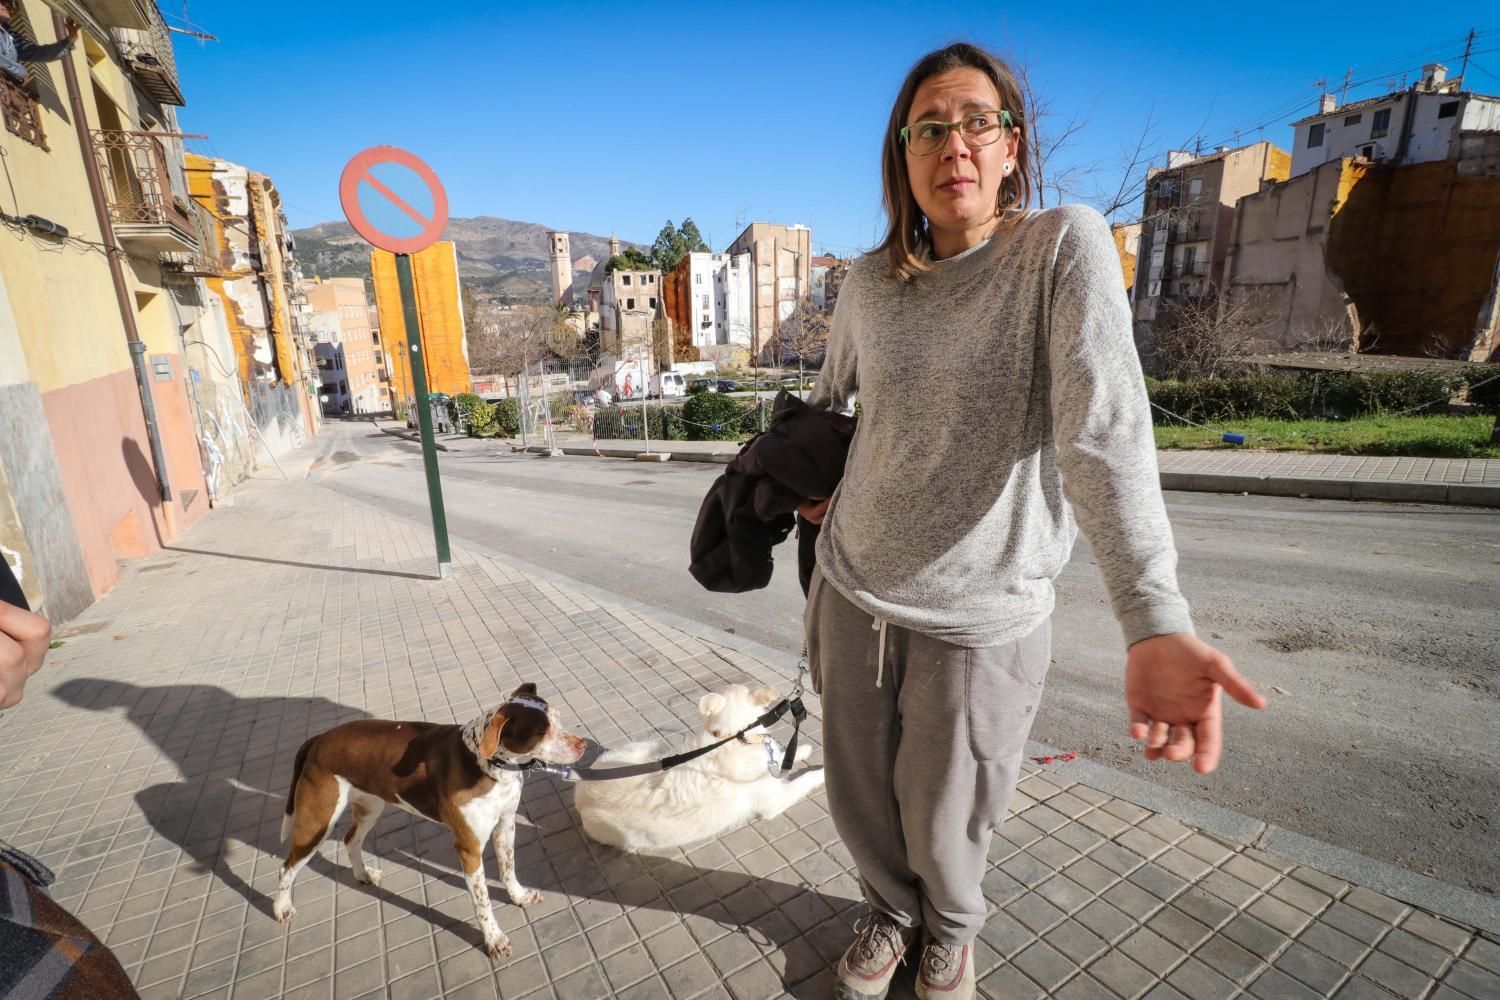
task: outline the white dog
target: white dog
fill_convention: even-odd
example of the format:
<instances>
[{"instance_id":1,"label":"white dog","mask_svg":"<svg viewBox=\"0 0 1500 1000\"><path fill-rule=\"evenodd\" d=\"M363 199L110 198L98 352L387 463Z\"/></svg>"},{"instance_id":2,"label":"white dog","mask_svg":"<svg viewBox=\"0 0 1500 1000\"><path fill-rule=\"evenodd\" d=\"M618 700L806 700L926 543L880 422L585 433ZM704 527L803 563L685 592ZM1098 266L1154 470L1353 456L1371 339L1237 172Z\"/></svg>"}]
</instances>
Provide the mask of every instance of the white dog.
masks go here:
<instances>
[{"instance_id":1,"label":"white dog","mask_svg":"<svg viewBox=\"0 0 1500 1000\"><path fill-rule=\"evenodd\" d=\"M823 768L810 768L785 781L769 773L764 727L755 727L743 737L671 770L630 778L579 782L575 799L585 832L596 841L631 852L650 852L718 837L748 822L777 816L824 784ZM707 718L703 734L683 749L705 746L736 734L782 698L776 690L765 687L752 692L738 684L718 694L704 695L698 711ZM598 769L656 760L677 751L668 742L657 740L638 742L603 754L590 765ZM807 759L812 748L804 743L795 754L798 762Z\"/></svg>"}]
</instances>

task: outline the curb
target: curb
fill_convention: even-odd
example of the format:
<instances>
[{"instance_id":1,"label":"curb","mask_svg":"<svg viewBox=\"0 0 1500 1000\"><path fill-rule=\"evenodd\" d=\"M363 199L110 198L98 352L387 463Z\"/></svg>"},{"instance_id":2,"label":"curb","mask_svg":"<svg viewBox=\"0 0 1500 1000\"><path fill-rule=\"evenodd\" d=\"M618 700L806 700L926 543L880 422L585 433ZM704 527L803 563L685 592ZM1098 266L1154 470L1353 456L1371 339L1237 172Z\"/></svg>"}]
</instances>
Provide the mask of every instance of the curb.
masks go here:
<instances>
[{"instance_id":1,"label":"curb","mask_svg":"<svg viewBox=\"0 0 1500 1000\"><path fill-rule=\"evenodd\" d=\"M1318 498L1354 501L1375 501L1500 507L1500 485L1409 481L1309 478L1178 472L1161 472L1160 477L1163 490L1195 492L1246 493L1257 495Z\"/></svg>"},{"instance_id":2,"label":"curb","mask_svg":"<svg viewBox=\"0 0 1500 1000\"><path fill-rule=\"evenodd\" d=\"M1500 508L1500 484L1348 479L1184 472L1160 472L1162 490L1185 492L1201 492L1342 500L1452 505ZM640 448L601 444L597 446L566 446L561 449L564 455L581 457L635 459ZM729 464L739 453L673 452L663 461ZM512 453L545 454L545 449L536 445L528 448L511 445Z\"/></svg>"},{"instance_id":3,"label":"curb","mask_svg":"<svg viewBox=\"0 0 1500 1000\"><path fill-rule=\"evenodd\" d=\"M1058 775L1184 823L1211 836L1246 847L1258 848L1444 917L1493 934L1500 934L1500 900L1428 877L1286 829L1128 773L1081 758L1067 763L1033 764L1041 770ZM751 656L792 682L796 678L799 657L709 626L646 602L629 598L471 541L460 540L458 546L555 585L581 593L608 608L615 607L679 630L704 641ZM1059 756L1060 750L1028 739L1024 756ZM372 503L349 497L350 502L376 509Z\"/></svg>"},{"instance_id":4,"label":"curb","mask_svg":"<svg viewBox=\"0 0 1500 1000\"><path fill-rule=\"evenodd\" d=\"M372 421L375 427L383 433L420 444L421 442L420 434L409 431L404 431L387 428L376 424ZM447 445L434 440L435 449L442 451L450 451Z\"/></svg>"}]
</instances>

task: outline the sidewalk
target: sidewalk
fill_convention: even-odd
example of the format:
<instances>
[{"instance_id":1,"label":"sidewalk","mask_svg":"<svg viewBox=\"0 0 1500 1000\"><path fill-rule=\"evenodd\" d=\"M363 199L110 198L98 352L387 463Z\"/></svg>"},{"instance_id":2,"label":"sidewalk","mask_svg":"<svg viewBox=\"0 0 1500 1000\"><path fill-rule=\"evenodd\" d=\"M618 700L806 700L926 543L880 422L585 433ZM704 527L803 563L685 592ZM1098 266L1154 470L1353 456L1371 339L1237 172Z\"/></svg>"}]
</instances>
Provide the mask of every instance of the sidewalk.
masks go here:
<instances>
[{"instance_id":1,"label":"sidewalk","mask_svg":"<svg viewBox=\"0 0 1500 1000\"><path fill-rule=\"evenodd\" d=\"M1157 451L1162 487L1167 490L1500 507L1500 460L1346 456L1290 452L1263 452L1228 450L1195 451L1174 449ZM644 441L595 440L571 431L557 431L553 437L565 455L633 458L644 450ZM651 451L669 454L672 461L729 462L741 446L736 442L652 441ZM439 446L448 451L521 447L520 440L473 439L457 435L441 435ZM379 422L380 429L415 440L417 435L394 421ZM545 450L533 442L530 450L541 454Z\"/></svg>"},{"instance_id":2,"label":"sidewalk","mask_svg":"<svg viewBox=\"0 0 1500 1000\"><path fill-rule=\"evenodd\" d=\"M449 838L441 827L389 809L366 845L386 873L380 888L353 884L340 843L330 838L296 885L297 920L283 928L268 915L280 862L279 825L294 752L306 736L357 715L465 721L532 679L572 726L606 744L694 729L698 696L735 681L789 685L795 665L778 653L460 547L451 580L434 581L430 530L295 480L253 481L166 551L129 569L117 588L67 627L23 705L0 718L0 837L37 854L60 874L53 893L113 947L145 997L641 998L829 996L830 971L862 911L857 885L820 793L779 818L669 857L632 857L586 841L571 810L572 789L548 777L527 780L517 845L519 875L548 898L527 912L510 905L492 879L496 918L512 939L514 957L493 964L483 955ZM993 911L974 954L984 996L999 998L1425 998L1500 997L1500 903L1347 854L1081 761L1028 766L984 883ZM813 697L807 735L818 746L820 711Z\"/></svg>"}]
</instances>

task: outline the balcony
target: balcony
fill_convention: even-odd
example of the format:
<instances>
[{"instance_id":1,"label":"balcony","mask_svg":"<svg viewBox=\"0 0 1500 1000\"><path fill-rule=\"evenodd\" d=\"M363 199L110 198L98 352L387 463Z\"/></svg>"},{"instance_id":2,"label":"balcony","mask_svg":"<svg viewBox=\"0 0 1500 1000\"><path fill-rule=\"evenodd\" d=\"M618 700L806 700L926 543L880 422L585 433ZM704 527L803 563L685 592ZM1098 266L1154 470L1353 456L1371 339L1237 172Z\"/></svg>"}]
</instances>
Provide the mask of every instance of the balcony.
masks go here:
<instances>
[{"instance_id":1,"label":"balcony","mask_svg":"<svg viewBox=\"0 0 1500 1000\"><path fill-rule=\"evenodd\" d=\"M170 251L161 253L161 264L164 271L188 277L217 277L225 275L213 217L210 212L195 201L191 207L191 215L196 225L198 245L195 251Z\"/></svg>"},{"instance_id":2,"label":"balcony","mask_svg":"<svg viewBox=\"0 0 1500 1000\"><path fill-rule=\"evenodd\" d=\"M27 87L0 72L0 109L3 113L6 130L27 142L44 150L48 149L45 139L38 103Z\"/></svg>"},{"instance_id":3,"label":"balcony","mask_svg":"<svg viewBox=\"0 0 1500 1000\"><path fill-rule=\"evenodd\" d=\"M197 253L200 249L199 221L191 212L191 206L175 196L171 187L165 148L157 137L145 132L109 130L91 130L115 234L126 248L137 252L158 253Z\"/></svg>"},{"instance_id":4,"label":"balcony","mask_svg":"<svg viewBox=\"0 0 1500 1000\"><path fill-rule=\"evenodd\" d=\"M154 21L161 21L160 15L153 0L90 0L79 2L69 5L54 4L69 13L67 6L75 6L92 15L99 24L106 27L133 29L145 29Z\"/></svg>"},{"instance_id":5,"label":"balcony","mask_svg":"<svg viewBox=\"0 0 1500 1000\"><path fill-rule=\"evenodd\" d=\"M162 105L184 106L185 101L176 70L174 53L170 33L158 13L145 30L115 29L113 33L125 68L132 74L143 91Z\"/></svg>"}]
</instances>

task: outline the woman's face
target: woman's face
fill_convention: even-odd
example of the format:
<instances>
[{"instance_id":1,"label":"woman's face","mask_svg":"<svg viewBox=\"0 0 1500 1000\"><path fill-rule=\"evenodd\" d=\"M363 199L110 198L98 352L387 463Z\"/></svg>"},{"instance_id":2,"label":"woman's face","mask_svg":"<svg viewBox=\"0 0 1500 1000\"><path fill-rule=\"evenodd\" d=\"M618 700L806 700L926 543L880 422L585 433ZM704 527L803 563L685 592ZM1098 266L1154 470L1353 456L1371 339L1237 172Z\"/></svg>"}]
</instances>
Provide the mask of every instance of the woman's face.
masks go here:
<instances>
[{"instance_id":1,"label":"woman's face","mask_svg":"<svg viewBox=\"0 0 1500 1000\"><path fill-rule=\"evenodd\" d=\"M939 151L917 156L908 147L904 151L909 180L915 197L931 228L936 257L948 257L980 242L993 230L1001 184L1014 164L1019 140L1016 131L1007 129L996 142L971 148L954 126ZM979 111L995 112L1002 109L998 92L989 77L978 69L963 67L928 78L917 89L904 125L925 121L953 122Z\"/></svg>"}]
</instances>

